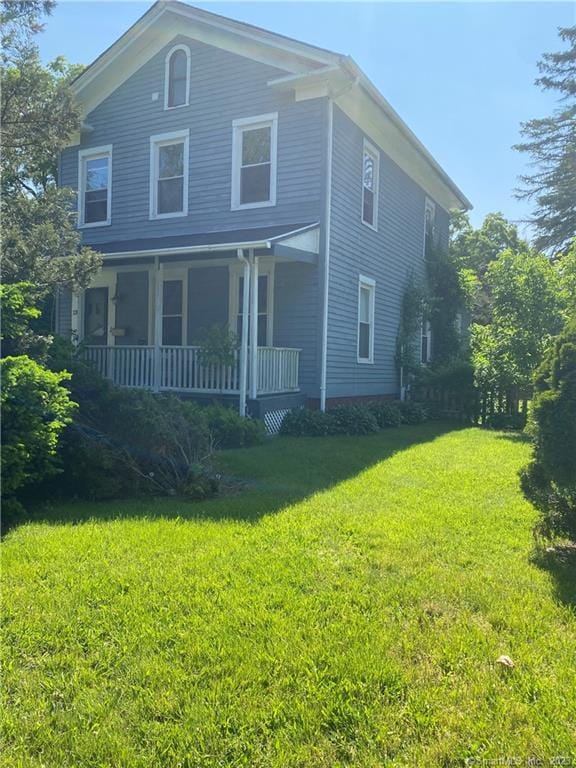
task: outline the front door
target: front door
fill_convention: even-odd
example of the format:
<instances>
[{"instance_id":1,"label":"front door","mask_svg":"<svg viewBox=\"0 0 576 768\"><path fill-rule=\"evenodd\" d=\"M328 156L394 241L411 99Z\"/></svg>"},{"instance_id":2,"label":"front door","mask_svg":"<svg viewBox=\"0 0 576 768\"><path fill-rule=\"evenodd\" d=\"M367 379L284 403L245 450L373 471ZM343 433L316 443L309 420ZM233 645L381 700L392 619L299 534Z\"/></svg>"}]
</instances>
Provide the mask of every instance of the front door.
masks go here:
<instances>
[{"instance_id":1,"label":"front door","mask_svg":"<svg viewBox=\"0 0 576 768\"><path fill-rule=\"evenodd\" d=\"M87 345L106 345L108 338L108 308L109 290L106 286L99 288L89 288L85 290L84 307L84 340Z\"/></svg>"}]
</instances>

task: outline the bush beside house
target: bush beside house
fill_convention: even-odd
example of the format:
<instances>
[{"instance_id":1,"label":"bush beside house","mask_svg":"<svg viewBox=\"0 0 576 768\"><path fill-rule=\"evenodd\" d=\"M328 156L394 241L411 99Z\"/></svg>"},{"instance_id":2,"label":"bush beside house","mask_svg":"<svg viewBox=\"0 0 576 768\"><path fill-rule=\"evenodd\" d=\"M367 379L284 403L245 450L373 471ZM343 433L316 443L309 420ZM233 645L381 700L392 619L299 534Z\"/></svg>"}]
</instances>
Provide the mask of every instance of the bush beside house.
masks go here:
<instances>
[{"instance_id":1,"label":"bush beside house","mask_svg":"<svg viewBox=\"0 0 576 768\"><path fill-rule=\"evenodd\" d=\"M521 483L524 494L541 513L541 520L537 528L538 532L548 538L556 536L567 536L576 542L576 317L570 321L563 333L556 339L537 372L534 385L535 391L533 404L531 425L534 441L533 459L521 473Z\"/></svg>"}]
</instances>

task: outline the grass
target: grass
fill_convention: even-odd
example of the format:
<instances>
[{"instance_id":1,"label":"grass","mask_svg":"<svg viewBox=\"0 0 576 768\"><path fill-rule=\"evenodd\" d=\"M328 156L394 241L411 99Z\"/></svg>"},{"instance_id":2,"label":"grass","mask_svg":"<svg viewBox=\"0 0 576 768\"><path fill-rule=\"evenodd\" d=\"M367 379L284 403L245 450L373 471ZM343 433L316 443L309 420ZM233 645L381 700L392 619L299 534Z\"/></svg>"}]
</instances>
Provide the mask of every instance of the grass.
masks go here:
<instances>
[{"instance_id":1,"label":"grass","mask_svg":"<svg viewBox=\"0 0 576 768\"><path fill-rule=\"evenodd\" d=\"M256 449L224 453L221 460L225 473L251 480L242 493L196 505L177 501L71 505L47 511L9 532L2 546L4 579L3 766L62 768L180 768L228 766L264 767L409 766L495 765L500 758L549 762L559 757L576 764L576 579L574 569L539 565L531 558L534 511L519 495L516 471L527 459L528 445L500 434L471 429L448 432L433 423L360 438L278 439ZM502 653L511 656L516 666L508 670L494 662Z\"/></svg>"}]
</instances>

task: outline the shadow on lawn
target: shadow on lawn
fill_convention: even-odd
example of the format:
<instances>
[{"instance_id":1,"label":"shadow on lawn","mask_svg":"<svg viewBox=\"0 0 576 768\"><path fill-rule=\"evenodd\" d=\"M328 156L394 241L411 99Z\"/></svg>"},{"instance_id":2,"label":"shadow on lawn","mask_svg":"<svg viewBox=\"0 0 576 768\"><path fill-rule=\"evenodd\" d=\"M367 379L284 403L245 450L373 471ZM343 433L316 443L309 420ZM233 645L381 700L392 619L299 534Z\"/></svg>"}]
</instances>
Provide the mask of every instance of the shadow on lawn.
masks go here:
<instances>
[{"instance_id":1,"label":"shadow on lawn","mask_svg":"<svg viewBox=\"0 0 576 768\"><path fill-rule=\"evenodd\" d=\"M415 426L404 426L369 436L320 438L275 438L258 447L224 452L217 455L216 462L225 480L223 494L214 499L203 501L194 501L178 498L140 498L95 502L81 501L48 503L30 509L27 514L3 522L3 534L24 522L42 522L56 524L76 524L92 520L139 519L147 518L256 521L316 493L332 487L393 456L416 445L430 442L451 431L464 428L462 424L447 422L430 422Z\"/></svg>"},{"instance_id":2,"label":"shadow on lawn","mask_svg":"<svg viewBox=\"0 0 576 768\"><path fill-rule=\"evenodd\" d=\"M576 611L576 546L556 546L542 551L538 551L532 561L540 568L548 572L552 577L554 581L558 600Z\"/></svg>"}]
</instances>

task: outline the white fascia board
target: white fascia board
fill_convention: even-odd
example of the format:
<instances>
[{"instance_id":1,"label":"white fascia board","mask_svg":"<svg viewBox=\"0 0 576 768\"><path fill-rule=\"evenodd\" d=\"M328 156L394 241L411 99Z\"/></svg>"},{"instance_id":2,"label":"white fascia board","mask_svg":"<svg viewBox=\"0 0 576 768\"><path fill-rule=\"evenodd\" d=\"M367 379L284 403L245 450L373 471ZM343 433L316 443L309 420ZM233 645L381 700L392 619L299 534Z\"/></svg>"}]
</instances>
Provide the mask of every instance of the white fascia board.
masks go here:
<instances>
[{"instance_id":1,"label":"white fascia board","mask_svg":"<svg viewBox=\"0 0 576 768\"><path fill-rule=\"evenodd\" d=\"M103 259L116 258L131 258L146 257L158 255L172 255L187 254L207 252L213 252L232 251L240 249L270 249L272 245L271 240L260 241L191 246L185 246L157 249L151 249L136 251L102 253Z\"/></svg>"},{"instance_id":2,"label":"white fascia board","mask_svg":"<svg viewBox=\"0 0 576 768\"><path fill-rule=\"evenodd\" d=\"M472 210L472 204L452 180L422 143L389 103L382 95L352 58L346 57L343 63L353 77L358 78L359 84L366 94L385 115L405 139L422 157L449 190L453 199L450 207L462 208L468 210Z\"/></svg>"}]
</instances>

